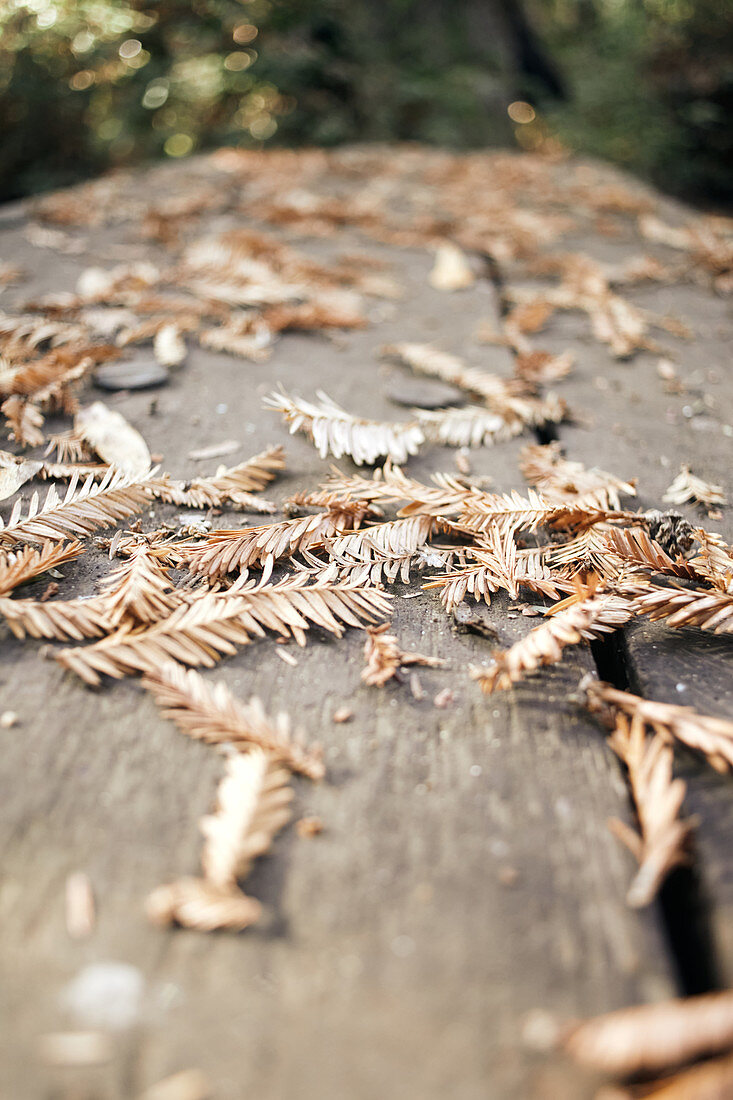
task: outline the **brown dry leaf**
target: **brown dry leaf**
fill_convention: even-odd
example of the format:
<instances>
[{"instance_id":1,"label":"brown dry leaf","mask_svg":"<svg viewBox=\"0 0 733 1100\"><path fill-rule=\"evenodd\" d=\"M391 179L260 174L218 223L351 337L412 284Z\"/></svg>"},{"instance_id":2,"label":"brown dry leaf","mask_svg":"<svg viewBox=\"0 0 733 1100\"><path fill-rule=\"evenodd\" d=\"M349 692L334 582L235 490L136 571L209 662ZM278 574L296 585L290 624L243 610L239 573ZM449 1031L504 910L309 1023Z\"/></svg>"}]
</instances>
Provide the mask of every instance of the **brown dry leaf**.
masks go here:
<instances>
[{"instance_id":1,"label":"brown dry leaf","mask_svg":"<svg viewBox=\"0 0 733 1100\"><path fill-rule=\"evenodd\" d=\"M406 558L409 562L418 550L425 546L435 527L435 520L429 515L418 514L362 528L358 531L335 534L324 539L325 548L331 560L341 566L365 565L380 561L398 560L402 564Z\"/></svg>"},{"instance_id":2,"label":"brown dry leaf","mask_svg":"<svg viewBox=\"0 0 733 1100\"><path fill-rule=\"evenodd\" d=\"M20 460L8 453L0 451L0 500L5 500L13 495L28 481L37 476L41 469L43 464L38 461Z\"/></svg>"},{"instance_id":3,"label":"brown dry leaf","mask_svg":"<svg viewBox=\"0 0 733 1100\"><path fill-rule=\"evenodd\" d=\"M241 333L235 326L225 325L203 331L198 334L198 339L201 346L212 350L224 352L255 362L265 362L272 356L272 334L268 328L261 324L256 332Z\"/></svg>"},{"instance_id":4,"label":"brown dry leaf","mask_svg":"<svg viewBox=\"0 0 733 1100\"><path fill-rule=\"evenodd\" d=\"M564 1048L576 1061L595 1070L621 1077L661 1071L704 1055L725 1051L733 1046L733 992L723 992L618 1010L580 1023L570 1029L563 1041Z\"/></svg>"},{"instance_id":5,"label":"brown dry leaf","mask_svg":"<svg viewBox=\"0 0 733 1100\"><path fill-rule=\"evenodd\" d=\"M488 694L509 688L526 674L540 667L559 661L565 648L619 629L633 617L633 605L628 599L608 593L602 593L577 602L574 597L569 606L564 606L565 601L550 610L551 617L507 650L495 653L493 666L488 669L474 669L471 677L478 681L482 691Z\"/></svg>"},{"instance_id":6,"label":"brown dry leaf","mask_svg":"<svg viewBox=\"0 0 733 1100\"><path fill-rule=\"evenodd\" d=\"M289 772L256 746L245 754L233 754L228 758L225 775L218 787L216 808L213 813L201 819L200 827L205 839L202 855L203 879L187 878L158 888L147 899L146 910L152 922L165 926L174 923L201 930L227 929L242 930L258 920L261 913L260 904L240 891L236 883L247 876L254 860L269 849L275 834L290 820L293 792L289 785Z\"/></svg>"},{"instance_id":7,"label":"brown dry leaf","mask_svg":"<svg viewBox=\"0 0 733 1100\"><path fill-rule=\"evenodd\" d=\"M707 506L722 505L728 503L722 486L710 483L692 474L688 466L683 465L678 475L666 491L663 498L665 502L679 505L691 502L698 502Z\"/></svg>"},{"instance_id":8,"label":"brown dry leaf","mask_svg":"<svg viewBox=\"0 0 733 1100\"><path fill-rule=\"evenodd\" d=\"M649 324L661 321L636 307L611 289L609 273L596 261L586 255L570 253L563 256L551 258L549 263L561 276L560 285L545 289L539 293L523 290L509 290L510 298L522 305L567 310L580 310L588 314L594 336L599 342L608 344L614 357L625 359L638 350L658 350L648 335Z\"/></svg>"},{"instance_id":9,"label":"brown dry leaf","mask_svg":"<svg viewBox=\"0 0 733 1100\"><path fill-rule=\"evenodd\" d=\"M83 441L73 429L66 432L49 436L44 454L46 458L54 451L56 451L56 459L58 464L74 464L90 461L90 454ZM44 466L54 464L44 462Z\"/></svg>"},{"instance_id":10,"label":"brown dry leaf","mask_svg":"<svg viewBox=\"0 0 733 1100\"><path fill-rule=\"evenodd\" d=\"M290 426L291 434L300 431L311 438L323 459L330 453L337 458L349 455L357 465L372 464L382 457L386 457L397 463L405 463L410 455L415 455L425 440L424 432L416 422L396 423L375 421L357 417L345 411L322 392L318 391L319 405L288 397L287 393L274 393L264 400L265 406L280 411Z\"/></svg>"},{"instance_id":11,"label":"brown dry leaf","mask_svg":"<svg viewBox=\"0 0 733 1100\"><path fill-rule=\"evenodd\" d=\"M515 374L529 384L534 385L543 385L564 379L571 373L575 360L575 355L572 351L556 354L537 349L516 353L514 365Z\"/></svg>"},{"instance_id":12,"label":"brown dry leaf","mask_svg":"<svg viewBox=\"0 0 733 1100\"><path fill-rule=\"evenodd\" d=\"M278 332L293 330L298 331L306 331L333 328L362 329L368 323L360 310L333 302L323 300L291 305L280 305L266 309L263 315L264 322L271 331Z\"/></svg>"},{"instance_id":13,"label":"brown dry leaf","mask_svg":"<svg viewBox=\"0 0 733 1100\"><path fill-rule=\"evenodd\" d=\"M672 779L673 750L665 739L657 735L647 740L645 724L638 713L630 721L625 714L617 714L615 730L610 738L610 745L626 766L640 827L638 834L617 818L609 823L614 833L630 850L640 865L627 895L628 904L637 908L651 904L669 871L688 860L692 825L679 817L687 785L680 779Z\"/></svg>"},{"instance_id":14,"label":"brown dry leaf","mask_svg":"<svg viewBox=\"0 0 733 1100\"><path fill-rule=\"evenodd\" d=\"M314 780L320 780L325 774L321 747L315 744L306 748L303 731L293 731L289 717L284 712L271 719L266 713L259 699L253 697L245 704L236 699L223 683L209 685L195 670L187 670L171 661L145 677L141 683L150 691L165 717L171 718L186 735L210 744L231 745L243 752L255 745L267 752L271 759Z\"/></svg>"},{"instance_id":15,"label":"brown dry leaf","mask_svg":"<svg viewBox=\"0 0 733 1100\"><path fill-rule=\"evenodd\" d=\"M438 246L436 250L435 262L429 277L429 282L432 287L439 290L452 291L467 288L473 286L476 280L465 253L456 245L451 242L447 241Z\"/></svg>"},{"instance_id":16,"label":"brown dry leaf","mask_svg":"<svg viewBox=\"0 0 733 1100\"><path fill-rule=\"evenodd\" d=\"M131 426L119 412L110 409L102 402L97 401L77 412L74 423L74 430L99 456L105 462L124 472L130 477L139 477L145 475L151 468L151 456L143 437Z\"/></svg>"},{"instance_id":17,"label":"brown dry leaf","mask_svg":"<svg viewBox=\"0 0 733 1100\"><path fill-rule=\"evenodd\" d=\"M421 654L404 651L399 647L396 636L387 633L390 627L390 623L384 623L376 627L368 627L364 651L367 666L361 673L361 680L369 685L382 687L385 683L396 675L400 668L415 665L431 667L442 667L445 662L438 658L428 657Z\"/></svg>"}]
</instances>

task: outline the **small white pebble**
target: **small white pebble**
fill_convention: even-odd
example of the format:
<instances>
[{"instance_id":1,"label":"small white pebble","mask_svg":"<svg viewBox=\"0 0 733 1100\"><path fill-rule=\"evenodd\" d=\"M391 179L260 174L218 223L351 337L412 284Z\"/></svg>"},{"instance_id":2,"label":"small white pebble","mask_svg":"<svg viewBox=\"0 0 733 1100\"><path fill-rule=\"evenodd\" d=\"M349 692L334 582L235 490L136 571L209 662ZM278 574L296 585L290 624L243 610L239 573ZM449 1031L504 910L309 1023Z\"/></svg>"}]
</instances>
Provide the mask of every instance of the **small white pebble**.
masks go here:
<instances>
[{"instance_id":1,"label":"small white pebble","mask_svg":"<svg viewBox=\"0 0 733 1100\"><path fill-rule=\"evenodd\" d=\"M62 1005L81 1025L102 1027L111 1030L123 1030L133 1025L139 1018L144 990L144 980L142 972L132 965L115 962L98 962L85 966L62 991L61 998Z\"/></svg>"},{"instance_id":2,"label":"small white pebble","mask_svg":"<svg viewBox=\"0 0 733 1100\"><path fill-rule=\"evenodd\" d=\"M400 958L406 958L414 952L416 946L414 940L410 937L406 935L399 935L391 942L391 949L394 955Z\"/></svg>"},{"instance_id":3,"label":"small white pebble","mask_svg":"<svg viewBox=\"0 0 733 1100\"><path fill-rule=\"evenodd\" d=\"M686 685L680 682L679 681L676 685L676 690L679 694L680 693L684 692L686 689Z\"/></svg>"},{"instance_id":4,"label":"small white pebble","mask_svg":"<svg viewBox=\"0 0 733 1100\"><path fill-rule=\"evenodd\" d=\"M521 1035L523 1044L530 1049L542 1053L550 1051L557 1043L560 1033L560 1028L557 1021L547 1011L536 1009L529 1012L522 1023Z\"/></svg>"},{"instance_id":5,"label":"small white pebble","mask_svg":"<svg viewBox=\"0 0 733 1100\"><path fill-rule=\"evenodd\" d=\"M14 726L18 723L18 716L16 712L8 710L4 712L0 716L0 728L8 729Z\"/></svg>"},{"instance_id":6,"label":"small white pebble","mask_svg":"<svg viewBox=\"0 0 733 1100\"><path fill-rule=\"evenodd\" d=\"M473 777L479 777L482 773L482 769L480 765L472 765L469 770L470 775Z\"/></svg>"}]
</instances>

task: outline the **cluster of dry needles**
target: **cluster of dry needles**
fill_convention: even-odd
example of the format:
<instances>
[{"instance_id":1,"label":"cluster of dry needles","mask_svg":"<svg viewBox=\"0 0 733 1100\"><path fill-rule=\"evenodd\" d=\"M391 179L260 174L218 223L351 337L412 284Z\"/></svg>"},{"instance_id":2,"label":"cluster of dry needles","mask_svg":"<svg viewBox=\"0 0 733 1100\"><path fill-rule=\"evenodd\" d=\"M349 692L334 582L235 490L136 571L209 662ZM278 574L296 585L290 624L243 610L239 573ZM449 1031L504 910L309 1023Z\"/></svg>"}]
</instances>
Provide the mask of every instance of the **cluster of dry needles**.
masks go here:
<instances>
[{"instance_id":1,"label":"cluster of dry needles","mask_svg":"<svg viewBox=\"0 0 733 1100\"><path fill-rule=\"evenodd\" d=\"M567 459L558 443L527 443L520 456L524 488L497 494L447 472L419 482L402 469L412 456L430 445L489 446L571 416L564 401L544 388L572 370L571 356L545 353L529 341L556 309L587 313L594 336L620 358L654 346L649 327L674 328L673 321L637 311L618 291L627 282L697 279L727 288L731 268L728 243L710 229L673 230L638 208L640 230L651 240L665 239L686 258L673 270L646 259L635 268L611 271L583 256L539 256L536 241L551 242L568 226L552 206L559 194L551 174L538 170L527 183L542 210L529 230L508 195L515 171L499 157L489 178L477 162L436 159L430 174L454 220L455 243L440 245L431 282L443 290L469 284L473 276L461 248L525 262L557 283L541 292L513 290L501 331L484 330L482 339L512 348L516 370L510 378L496 376L428 344L400 343L384 347L383 357L464 391L469 403L458 409L416 409L405 422L374 421L342 408L323 392L310 401L277 389L264 403L326 456L376 466L369 477L337 470L290 500L287 518L215 530L173 523L146 532L139 521L103 542L115 566L85 598L23 597L17 590L88 552L90 536L144 514L154 502L189 508L273 513L277 507L259 494L286 468L283 447L273 446L247 461L186 482L154 467L143 438L101 402L79 409L76 391L90 371L151 339L160 363L175 370L186 357L186 341L261 361L284 330L363 326L362 296L396 297L400 290L385 274L347 261L330 268L306 259L272 236L245 229L189 242L169 269L138 263L85 271L74 293L29 303L24 314L0 316L0 393L10 441L46 451L32 459L0 452L0 499L17 498L0 526L0 613L15 636L67 643L54 657L89 686L140 673L143 686L184 734L218 748L226 762L213 811L202 820L201 873L160 886L146 902L152 921L201 929L243 929L259 919L262 906L241 889L247 873L291 817L292 773L318 781L326 774L321 751L283 715L269 716L258 699L239 701L223 683L213 685L196 671L274 635L304 645L313 626L340 637L346 628L366 628L364 684L382 687L412 665L442 666L441 658L404 651L389 626L390 586L422 575L422 588L437 592L447 615L466 600L489 605L497 592L530 597L545 607L540 624L469 674L483 693L501 692L562 657L567 649L607 635L644 616L677 627L733 636L733 550L717 535L674 514L628 509L635 483ZM626 766L637 825L611 824L638 864L628 889L629 905L649 906L670 870L689 859L694 822L684 816L685 783L673 774L675 746L688 746L721 771L733 769L733 722L618 690L594 679L582 684L577 697L610 728L609 746ZM580 1060L612 1073L652 1072L733 1045L731 997L659 1007L581 1025L566 1037L567 1048ZM365 202L340 211L335 200L291 205L290 160L258 192L258 216L325 236L345 221L384 241L433 245L437 230L416 212L391 221ZM721 506L725 494L683 468L666 500ZM195 201L178 214L149 210L146 233L167 244L198 211ZM72 193L41 202L47 220L83 223L88 205ZM732 1084L730 1058L688 1071ZM57 414L75 417L71 430L47 438L45 419ZM485 216L467 212L482 180L488 189ZM593 207L594 197L578 178L572 198ZM32 480L52 482L45 494L22 495ZM610 208L632 200L620 194L606 198Z\"/></svg>"}]
</instances>

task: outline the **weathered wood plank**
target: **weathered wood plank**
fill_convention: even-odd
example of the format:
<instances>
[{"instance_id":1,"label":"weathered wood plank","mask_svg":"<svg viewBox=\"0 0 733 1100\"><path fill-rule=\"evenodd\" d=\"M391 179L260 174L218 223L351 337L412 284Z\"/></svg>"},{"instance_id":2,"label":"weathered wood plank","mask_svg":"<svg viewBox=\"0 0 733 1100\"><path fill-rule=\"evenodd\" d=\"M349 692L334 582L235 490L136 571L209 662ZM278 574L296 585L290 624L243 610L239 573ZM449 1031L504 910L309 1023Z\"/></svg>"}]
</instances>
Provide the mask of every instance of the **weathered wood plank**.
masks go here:
<instances>
[{"instance_id":1,"label":"weathered wood plank","mask_svg":"<svg viewBox=\"0 0 733 1100\"><path fill-rule=\"evenodd\" d=\"M262 1097L370 1098L377 1094L451 1095L466 1100L493 1094L518 1099L590 1095L590 1085L568 1067L529 1056L519 1040L525 1013L538 1006L564 1016L591 1013L672 992L671 969L655 911L632 913L623 902L630 868L604 825L609 814L628 818L628 799L620 770L597 728L566 701L581 674L593 666L586 650L508 694L486 700L467 676L468 664L488 659L487 640L453 633L434 595L404 600L396 596L394 622L403 645L449 658L450 668L419 673L428 697L417 703L403 686L378 691L360 685L362 634L350 631L341 642L316 639L287 667L269 642L250 646L215 672L242 696L256 690L272 708L286 707L326 746L331 781L317 788L298 784L298 808L324 819L325 833L308 842L288 832L252 876L250 888L269 909L264 926L240 937L164 933L147 925L141 910L146 891L166 879L196 870L201 846L195 821L210 805L221 767L219 758L163 722L137 684L125 683L91 693L40 656L38 647L4 638L0 708L17 710L20 724L4 733L3 776L8 795L0 807L6 883L0 899L9 1019L6 1035L12 1094L129 1097L167 1073L197 1064L208 1075L218 1100L254 1093ZM191 447L241 437L243 455L285 440L293 474L268 494L277 497L311 484L329 468L260 407L260 397L278 381L309 396L318 385L349 407L371 416L400 416L379 391L376 351L383 342L430 336L442 347L465 351L479 364L494 354L462 342L492 306L486 285L450 298L425 289L430 255L372 246L395 264L409 291L373 328L331 341L286 336L267 365L193 351L183 374L157 395L153 415L150 394L117 395L108 400L129 418L179 477L201 472L186 456ZM99 1025L100 1010L70 1011L58 998L84 966L111 960L133 965L145 984L132 1028L115 1034L112 1064L78 1078L37 1068L32 1055L39 1034L60 1028ZM63 923L63 886L68 872L86 870L97 894L99 921L89 941L69 942ZM498 490L515 487L519 440L475 454L475 473L491 475ZM93 557L68 567L65 592L88 592L104 561ZM505 645L534 622L506 616L507 600L490 611ZM418 477L452 465L452 454L435 449L410 467ZM39 272L52 266L15 236L7 239ZM431 698L448 684L457 696L449 709L435 709ZM345 702L354 708L353 722L334 726L332 712ZM85 258L64 258L63 279L71 285Z\"/></svg>"},{"instance_id":2,"label":"weathered wood plank","mask_svg":"<svg viewBox=\"0 0 733 1100\"><path fill-rule=\"evenodd\" d=\"M571 313L554 318L542 340L552 349L573 348L578 353L579 370L561 386L570 404L591 412L591 425L564 425L560 434L568 456L638 480L638 505L644 508L676 508L693 523L721 533L729 541L733 535L733 510L728 506L709 518L702 506L665 506L662 497L684 461L699 475L723 486L731 500L733 488L730 478L733 424L733 382L727 364L727 346L731 333L730 308L724 299L700 286L646 286L623 291L634 305L684 320L695 332L692 342L666 333L657 335L676 367L683 388L673 393L656 371L657 355L642 352L627 363L615 362L604 348L587 339L587 318ZM704 713L730 717L733 700L733 646L729 638L714 637L698 630L673 631L661 623L638 621L625 630L616 675L629 678L631 689L656 700L693 706ZM711 956L710 965L717 973L700 978L728 984L733 980L733 867L730 845L731 779L718 775L683 751L677 765L688 784L685 810L700 817L697 835L699 883L689 879L687 885L695 895L685 918L698 923L699 950ZM712 942L705 947L707 923ZM617 244L616 261L624 250ZM681 895L674 905L684 905Z\"/></svg>"}]
</instances>

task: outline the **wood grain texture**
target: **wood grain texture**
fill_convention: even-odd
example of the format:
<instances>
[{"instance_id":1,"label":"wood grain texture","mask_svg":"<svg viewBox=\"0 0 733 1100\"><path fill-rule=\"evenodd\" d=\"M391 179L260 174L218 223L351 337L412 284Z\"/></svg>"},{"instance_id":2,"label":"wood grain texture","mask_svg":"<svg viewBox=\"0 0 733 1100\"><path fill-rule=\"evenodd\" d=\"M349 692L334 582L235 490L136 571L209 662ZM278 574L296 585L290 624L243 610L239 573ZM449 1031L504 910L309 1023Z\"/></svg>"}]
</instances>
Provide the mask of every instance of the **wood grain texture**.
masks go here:
<instances>
[{"instance_id":1,"label":"wood grain texture","mask_svg":"<svg viewBox=\"0 0 733 1100\"><path fill-rule=\"evenodd\" d=\"M655 334L683 384L682 392L672 393L657 371L658 354L640 352L628 363L614 361L605 349L587 337L588 319L578 314L556 314L543 338L551 349L575 348L582 366L560 389L572 405L591 411L588 425L563 425L560 435L568 457L638 479L638 507L665 509L664 494L683 462L705 479L722 484L732 502L731 460L733 453L733 381L729 367L729 348L733 327L730 302L697 285L665 286L645 285L621 291L636 306L686 322L695 336L688 341L661 331ZM692 706L707 714L729 717L733 710L733 648L729 639L712 637L696 630L675 630L640 619L624 630L617 675L628 677L631 689L651 699ZM731 845L733 779L714 773L704 762L683 751L678 753L675 769L688 783L685 812L700 817L696 833L696 869L699 873L699 896L695 904L704 937L708 931L716 982L723 986L733 982L733 859ZM733 540L733 508L729 505L710 518L703 506L688 505L675 508L693 522ZM604 261L617 262L630 252L629 246L588 240L587 250ZM667 262L675 256L671 250L644 243L643 250Z\"/></svg>"},{"instance_id":2,"label":"wood grain texture","mask_svg":"<svg viewBox=\"0 0 733 1100\"><path fill-rule=\"evenodd\" d=\"M243 698L256 691L271 709L283 708L324 744L331 779L318 787L297 781L297 811L322 818L324 834L306 841L287 830L247 884L267 908L264 924L239 937L160 931L145 923L144 895L161 882L197 871L200 848L196 819L210 808L222 767L217 753L180 735L133 680L91 692L41 656L41 647L0 636L0 708L18 712L19 724L2 732L0 828L5 880L0 896L9 1097L126 1100L168 1074L196 1065L209 1077L216 1100L252 1094L266 1100L371 1100L376 1095L534 1100L585 1100L594 1084L566 1064L528 1051L520 1039L527 1012L540 1008L568 1018L673 994L673 968L657 911L631 912L624 903L632 867L605 825L609 815L631 820L621 769L598 727L567 699L581 675L594 667L585 647L509 692L485 699L468 677L468 665L488 660L492 643L475 635L455 634L434 594L408 600L398 587L393 626L403 648L447 658L448 668L418 671L427 697L418 703L404 684L375 689L361 685L363 633L351 631L339 642L315 636L291 668L278 658L273 642L253 644L206 676L224 681ZM261 411L261 397L278 382L310 398L318 386L349 409L376 418L407 419L407 411L388 403L384 385L400 370L378 363L383 343L428 340L476 365L509 374L508 352L472 341L479 320L497 318L495 290L487 280L453 296L429 288L430 253L378 245L346 230L334 241L296 242L317 259L355 248L387 261L406 290L402 302L370 302L371 327L332 338L287 334L264 365L191 348L186 367L159 392L108 396L177 478L212 472L187 458L188 451L233 437L243 443L236 462L276 442L286 443L290 474L267 490L278 501L328 472L304 438L288 436L276 416ZM644 503L653 503L668 482L648 457L664 445L673 461L711 454L704 433L691 434L683 455L676 424L664 421L649 356L628 365L612 364L564 314L537 340L538 346L576 347L579 368L558 390L597 416L597 429L562 427L569 455L644 481ZM82 1072L43 1069L34 1054L39 1036L51 1030L96 1026L98 1017L69 1012L60 997L83 967L109 960L138 968L145 983L133 1026L115 1032L113 1061ZM72 286L83 267L141 254L156 262L164 253L140 241L134 217L92 234L86 256L52 256L24 241L22 219L2 227L3 254L30 272L21 296ZM86 871L95 891L99 921L90 939L72 943L64 928L63 883L73 871ZM474 474L490 476L497 491L520 487L517 440L472 453ZM100 553L64 567L63 595L85 594L108 568ZM500 597L486 614L506 646L537 622L509 611ZM613 433L635 385L650 450L632 449L635 428ZM143 176L152 189L206 177L205 161ZM453 452L434 447L409 466L417 478L455 465ZM436 710L431 699L446 685L456 693L451 707ZM155 503L145 523L177 514L175 509ZM354 709L353 721L334 725L332 715L343 704ZM710 888L727 895L723 863ZM242 223L237 214L218 215L218 229ZM216 523L239 526L242 517L228 514ZM613 378L610 390L599 390L594 378Z\"/></svg>"}]
</instances>

